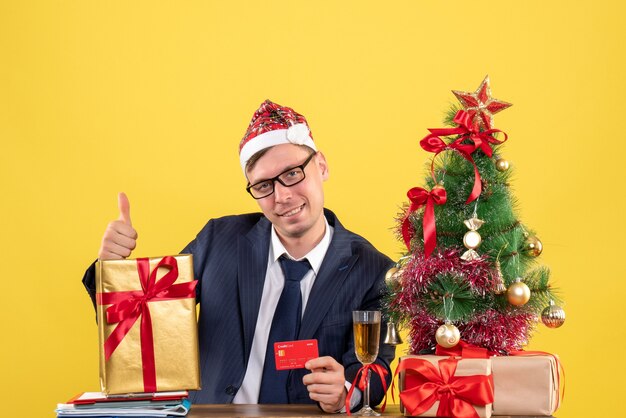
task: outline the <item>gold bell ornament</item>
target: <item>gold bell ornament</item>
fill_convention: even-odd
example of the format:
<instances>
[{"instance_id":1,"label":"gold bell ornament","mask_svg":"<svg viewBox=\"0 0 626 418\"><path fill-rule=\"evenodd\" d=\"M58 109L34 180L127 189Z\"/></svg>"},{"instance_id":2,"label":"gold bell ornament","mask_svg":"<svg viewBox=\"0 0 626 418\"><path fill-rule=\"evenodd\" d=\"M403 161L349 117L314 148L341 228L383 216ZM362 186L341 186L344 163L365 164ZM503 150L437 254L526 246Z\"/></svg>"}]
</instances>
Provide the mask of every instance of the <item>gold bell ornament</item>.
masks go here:
<instances>
[{"instance_id":1,"label":"gold bell ornament","mask_svg":"<svg viewBox=\"0 0 626 418\"><path fill-rule=\"evenodd\" d=\"M398 345L403 343L398 331L394 322L390 320L387 324L386 336L384 340L384 344L393 345Z\"/></svg>"},{"instance_id":2,"label":"gold bell ornament","mask_svg":"<svg viewBox=\"0 0 626 418\"><path fill-rule=\"evenodd\" d=\"M394 322L391 319L387 324L386 336L383 342L384 344L393 345L398 345L403 343L396 326ZM385 276L385 283L392 288L397 288L400 284L400 279L404 270L403 268L395 267L391 267L387 272Z\"/></svg>"}]
</instances>

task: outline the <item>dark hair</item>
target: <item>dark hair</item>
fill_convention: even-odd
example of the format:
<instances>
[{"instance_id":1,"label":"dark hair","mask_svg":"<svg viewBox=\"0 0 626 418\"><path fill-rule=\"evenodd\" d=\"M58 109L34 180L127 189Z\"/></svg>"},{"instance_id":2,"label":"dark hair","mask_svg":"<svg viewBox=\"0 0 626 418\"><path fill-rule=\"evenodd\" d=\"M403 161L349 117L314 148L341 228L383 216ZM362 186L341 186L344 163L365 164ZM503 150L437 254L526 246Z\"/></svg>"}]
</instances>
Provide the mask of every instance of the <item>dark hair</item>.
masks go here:
<instances>
[{"instance_id":1,"label":"dark hair","mask_svg":"<svg viewBox=\"0 0 626 418\"><path fill-rule=\"evenodd\" d=\"M259 151L252 155L248 161L246 162L245 171L246 173L250 170L254 169L255 166L258 161L271 147L267 147ZM306 145L298 144L294 144L310 152L311 153L315 153L315 150L314 150L310 147Z\"/></svg>"}]
</instances>

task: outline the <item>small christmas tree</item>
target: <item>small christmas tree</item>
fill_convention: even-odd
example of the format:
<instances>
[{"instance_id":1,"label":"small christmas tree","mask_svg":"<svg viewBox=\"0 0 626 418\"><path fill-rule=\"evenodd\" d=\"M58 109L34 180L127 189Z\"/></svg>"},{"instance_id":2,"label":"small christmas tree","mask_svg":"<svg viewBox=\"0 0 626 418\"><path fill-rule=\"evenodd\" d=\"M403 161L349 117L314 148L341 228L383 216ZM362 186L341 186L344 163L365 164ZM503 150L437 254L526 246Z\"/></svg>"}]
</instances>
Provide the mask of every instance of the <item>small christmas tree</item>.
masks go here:
<instances>
[{"instance_id":1,"label":"small christmas tree","mask_svg":"<svg viewBox=\"0 0 626 418\"><path fill-rule=\"evenodd\" d=\"M499 354L521 349L527 343L540 315L548 327L559 327L564 321L564 311L553 302L559 302L549 283L549 270L536 262L542 250L542 244L533 231L520 220L515 211L515 201L510 189L511 170L507 161L500 156L501 144L507 140L506 133L493 128L493 115L512 105L492 98L487 76L474 93L452 91L462 104L449 110L445 122L451 128L433 129L420 143L422 148L434 154L424 188L416 187L408 191L409 202L398 217L398 234L409 250L387 277L389 292L386 309L390 321L409 329L410 353L431 352L437 344L448 348L457 344L459 339Z\"/></svg>"}]
</instances>

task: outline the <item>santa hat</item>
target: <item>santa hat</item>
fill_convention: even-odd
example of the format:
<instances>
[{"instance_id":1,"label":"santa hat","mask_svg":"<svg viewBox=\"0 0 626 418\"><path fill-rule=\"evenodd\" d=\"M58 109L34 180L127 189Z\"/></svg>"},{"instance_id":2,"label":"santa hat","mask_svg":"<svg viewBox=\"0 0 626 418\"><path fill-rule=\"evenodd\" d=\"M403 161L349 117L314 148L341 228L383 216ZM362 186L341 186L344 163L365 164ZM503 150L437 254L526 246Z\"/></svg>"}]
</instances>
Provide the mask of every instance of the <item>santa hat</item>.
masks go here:
<instances>
[{"instance_id":1,"label":"santa hat","mask_svg":"<svg viewBox=\"0 0 626 418\"><path fill-rule=\"evenodd\" d=\"M254 154L266 148L281 144L295 144L306 145L316 151L318 151L314 143L305 117L288 107L281 106L266 99L254 114L247 130L239 146L240 163L245 175L245 168L248 161Z\"/></svg>"}]
</instances>

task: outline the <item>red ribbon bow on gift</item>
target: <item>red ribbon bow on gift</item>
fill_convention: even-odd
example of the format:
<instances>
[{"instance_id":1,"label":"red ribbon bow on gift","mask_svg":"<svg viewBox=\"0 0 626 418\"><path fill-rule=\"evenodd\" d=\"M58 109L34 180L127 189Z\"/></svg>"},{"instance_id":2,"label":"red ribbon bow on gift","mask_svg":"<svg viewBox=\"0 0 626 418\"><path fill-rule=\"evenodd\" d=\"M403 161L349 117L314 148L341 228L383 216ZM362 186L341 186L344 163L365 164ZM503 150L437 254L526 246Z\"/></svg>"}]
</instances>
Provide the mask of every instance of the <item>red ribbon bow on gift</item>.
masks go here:
<instances>
[{"instance_id":1,"label":"red ribbon bow on gift","mask_svg":"<svg viewBox=\"0 0 626 418\"><path fill-rule=\"evenodd\" d=\"M386 405L386 400L387 384L385 378L388 373L384 367L375 363L371 363L363 366L359 369L352 383L352 385L346 397L345 403L345 407L347 415L351 415L350 408L351 399L358 380L358 388L362 391L364 391L367 383L367 379L370 371L373 371L380 377L385 395L383 404L380 411L384 412Z\"/></svg>"},{"instance_id":2,"label":"red ribbon bow on gift","mask_svg":"<svg viewBox=\"0 0 626 418\"><path fill-rule=\"evenodd\" d=\"M436 185L430 192L420 187L414 187L407 192L407 196L411 202L410 206L402 224L402 233L405 244L410 252L410 243L413 235L411 225L409 218L410 214L426 204L426 207L423 218L423 225L424 247L425 256L429 257L436 245L436 227L434 209L435 204L441 205L446 203L447 197L445 189L441 186Z\"/></svg>"},{"instance_id":3,"label":"red ribbon bow on gift","mask_svg":"<svg viewBox=\"0 0 626 418\"><path fill-rule=\"evenodd\" d=\"M178 277L178 269L177 260L170 255L162 258L154 269L150 272L149 258L138 258L136 262L142 290L97 293L97 305L111 305L106 310L106 321L110 324L118 323L104 343L105 360L108 360L137 320L141 316L140 336L144 387L145 392L157 392L154 348L151 317L148 302L195 297L195 288L198 280L175 284L174 283ZM157 283L156 279L157 271L161 266L169 270Z\"/></svg>"},{"instance_id":4,"label":"red ribbon bow on gift","mask_svg":"<svg viewBox=\"0 0 626 418\"><path fill-rule=\"evenodd\" d=\"M477 124L471 124L471 118L469 114L463 110L459 110L453 120L458 126L453 128L428 129L432 133L421 139L420 144L424 150L435 153L431 166L431 174L434 180L434 158L441 152L447 150L455 150L473 165L475 177L473 188L466 202L466 204L478 198L482 189L479 172L471 154L480 148L487 156L492 157L493 151L490 144L500 144L506 141L508 137L503 131L496 129L489 129L481 132ZM447 145L440 136L449 136L452 135L461 135L458 139ZM502 132L505 138L501 141L495 139L492 135L498 132ZM462 143L468 138L473 144L466 144Z\"/></svg>"},{"instance_id":5,"label":"red ribbon bow on gift","mask_svg":"<svg viewBox=\"0 0 626 418\"><path fill-rule=\"evenodd\" d=\"M417 383L415 387L404 390L399 394L404 406L412 416L421 414L428 410L438 400L437 416L454 417L480 417L472 405L483 406L493 403L494 396L492 375L455 376L458 360L452 357L438 361L439 370L427 360L416 358L403 359L396 370L395 375L403 371L412 375Z\"/></svg>"}]
</instances>

